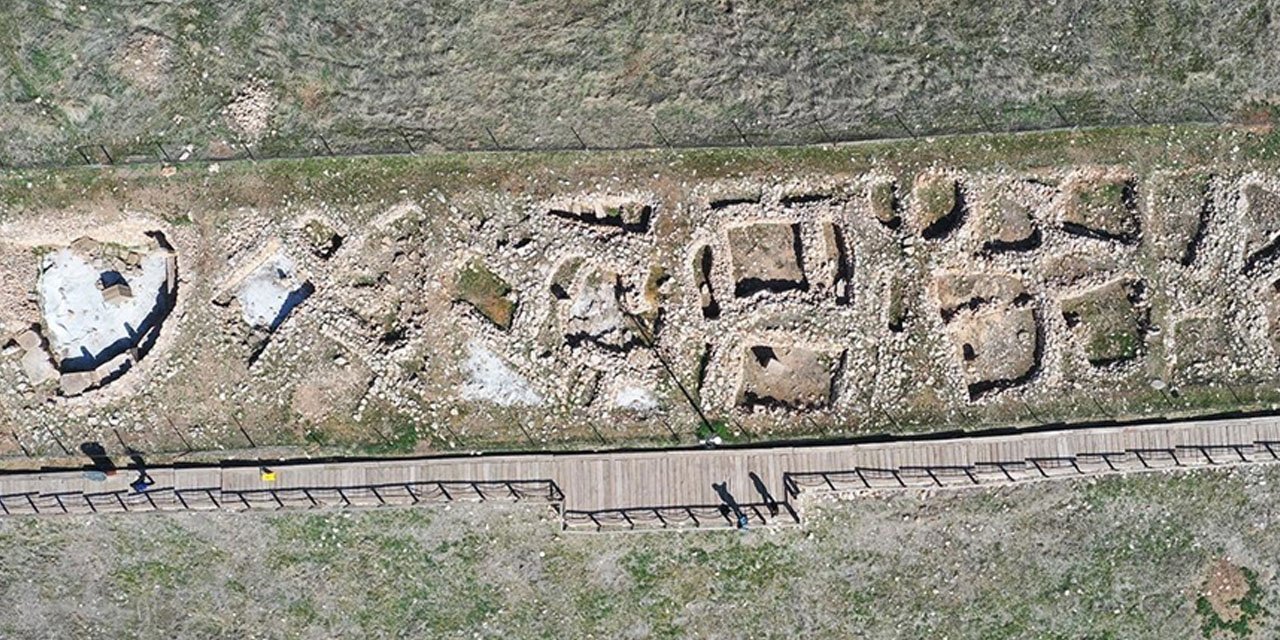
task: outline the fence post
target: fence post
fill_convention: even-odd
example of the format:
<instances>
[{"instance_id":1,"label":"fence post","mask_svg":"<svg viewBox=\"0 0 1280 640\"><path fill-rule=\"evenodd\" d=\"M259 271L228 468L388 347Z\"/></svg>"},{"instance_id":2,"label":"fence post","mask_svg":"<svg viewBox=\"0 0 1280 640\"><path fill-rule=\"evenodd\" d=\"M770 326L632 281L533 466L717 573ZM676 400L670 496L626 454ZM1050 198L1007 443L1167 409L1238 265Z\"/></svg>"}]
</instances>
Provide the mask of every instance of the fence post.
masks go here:
<instances>
[{"instance_id":1,"label":"fence post","mask_svg":"<svg viewBox=\"0 0 1280 640\"><path fill-rule=\"evenodd\" d=\"M444 422L443 425L445 429L453 439L453 444L451 444L451 448L456 448L462 443L462 439L458 435L447 422Z\"/></svg>"},{"instance_id":2,"label":"fence post","mask_svg":"<svg viewBox=\"0 0 1280 640\"><path fill-rule=\"evenodd\" d=\"M20 448L23 452L26 457L32 457L30 450L25 446L19 438L16 431L11 430L11 435Z\"/></svg>"},{"instance_id":3,"label":"fence post","mask_svg":"<svg viewBox=\"0 0 1280 640\"><path fill-rule=\"evenodd\" d=\"M831 143L835 141L831 137L819 118L814 114L813 119L814 123L816 124L825 142Z\"/></svg>"},{"instance_id":4,"label":"fence post","mask_svg":"<svg viewBox=\"0 0 1280 640\"><path fill-rule=\"evenodd\" d=\"M1222 119L1215 114L1203 101L1196 100L1196 102L1209 116L1213 120L1220 124L1222 123Z\"/></svg>"},{"instance_id":5,"label":"fence post","mask_svg":"<svg viewBox=\"0 0 1280 640\"><path fill-rule=\"evenodd\" d=\"M1065 117L1063 113L1055 103L1051 103L1051 107L1061 120L1066 127L1073 127L1072 123Z\"/></svg>"},{"instance_id":6,"label":"fence post","mask_svg":"<svg viewBox=\"0 0 1280 640\"><path fill-rule=\"evenodd\" d=\"M1146 118L1141 115L1131 103L1126 103L1126 105L1136 118L1144 124L1146 125L1150 125L1150 122Z\"/></svg>"},{"instance_id":7,"label":"fence post","mask_svg":"<svg viewBox=\"0 0 1280 640\"><path fill-rule=\"evenodd\" d=\"M165 419L167 423L183 444L186 449L186 453L190 453L194 450L187 439L176 426L172 420L166 414Z\"/></svg>"},{"instance_id":8,"label":"fence post","mask_svg":"<svg viewBox=\"0 0 1280 640\"><path fill-rule=\"evenodd\" d=\"M530 445L536 448L536 443L529 432L525 427L519 420L515 420L516 424L519 428L528 441Z\"/></svg>"},{"instance_id":9,"label":"fence post","mask_svg":"<svg viewBox=\"0 0 1280 640\"><path fill-rule=\"evenodd\" d=\"M256 444L240 421L237 416L232 416L232 418L239 430L248 442L251 448L257 448Z\"/></svg>"},{"instance_id":10,"label":"fence post","mask_svg":"<svg viewBox=\"0 0 1280 640\"><path fill-rule=\"evenodd\" d=\"M500 151L504 150L502 146L498 141L493 133L489 127L485 126L484 129L490 138L496 149Z\"/></svg>"},{"instance_id":11,"label":"fence post","mask_svg":"<svg viewBox=\"0 0 1280 640\"><path fill-rule=\"evenodd\" d=\"M46 426L46 430L65 455L69 456L73 455L70 450L66 447L55 431L51 428Z\"/></svg>"},{"instance_id":12,"label":"fence post","mask_svg":"<svg viewBox=\"0 0 1280 640\"><path fill-rule=\"evenodd\" d=\"M405 130L397 128L397 130L409 151L410 155L416 155L416 151L410 139L404 131Z\"/></svg>"},{"instance_id":13,"label":"fence post","mask_svg":"<svg viewBox=\"0 0 1280 640\"><path fill-rule=\"evenodd\" d=\"M587 145L583 139L572 125L567 125L571 131L581 147L584 151L588 149Z\"/></svg>"},{"instance_id":14,"label":"fence post","mask_svg":"<svg viewBox=\"0 0 1280 640\"><path fill-rule=\"evenodd\" d=\"M911 138L916 139L919 137L916 134L907 124L904 120L898 113L894 110L893 115L898 124L904 129Z\"/></svg>"},{"instance_id":15,"label":"fence post","mask_svg":"<svg viewBox=\"0 0 1280 640\"><path fill-rule=\"evenodd\" d=\"M979 108L975 104L972 108L975 114L978 118L981 124L986 131L991 134L994 134L995 132L991 127Z\"/></svg>"},{"instance_id":16,"label":"fence post","mask_svg":"<svg viewBox=\"0 0 1280 640\"><path fill-rule=\"evenodd\" d=\"M601 445L605 445L608 443L602 434L601 434L596 426L592 420L587 420L588 424L593 432L597 437L600 441Z\"/></svg>"},{"instance_id":17,"label":"fence post","mask_svg":"<svg viewBox=\"0 0 1280 640\"><path fill-rule=\"evenodd\" d=\"M656 122L650 122L651 126L657 134L662 143L670 150L673 146L660 129L657 127Z\"/></svg>"},{"instance_id":18,"label":"fence post","mask_svg":"<svg viewBox=\"0 0 1280 640\"><path fill-rule=\"evenodd\" d=\"M731 123L738 135L742 142L746 146L751 146L751 144L738 124L736 119L731 119Z\"/></svg>"}]
</instances>

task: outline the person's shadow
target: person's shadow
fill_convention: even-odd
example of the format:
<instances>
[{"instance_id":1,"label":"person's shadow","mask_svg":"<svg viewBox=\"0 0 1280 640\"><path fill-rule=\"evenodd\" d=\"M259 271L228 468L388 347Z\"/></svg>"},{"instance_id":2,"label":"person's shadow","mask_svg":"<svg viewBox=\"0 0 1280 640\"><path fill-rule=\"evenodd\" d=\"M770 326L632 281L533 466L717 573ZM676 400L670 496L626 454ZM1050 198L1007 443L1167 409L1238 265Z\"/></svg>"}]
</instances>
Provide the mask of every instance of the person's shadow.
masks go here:
<instances>
[{"instance_id":1,"label":"person's shadow","mask_svg":"<svg viewBox=\"0 0 1280 640\"><path fill-rule=\"evenodd\" d=\"M90 458L94 469L106 475L113 475L117 472L117 467L101 444L97 442L84 442L79 447L82 453Z\"/></svg>"},{"instance_id":2,"label":"person's shadow","mask_svg":"<svg viewBox=\"0 0 1280 640\"><path fill-rule=\"evenodd\" d=\"M138 473L138 477L130 485L133 490L137 493L143 493L156 483L147 470L147 464L143 456L142 452L125 445L126 452L129 456L132 463L132 467L136 469Z\"/></svg>"},{"instance_id":3,"label":"person's shadow","mask_svg":"<svg viewBox=\"0 0 1280 640\"><path fill-rule=\"evenodd\" d=\"M727 517L732 512L736 526L740 529L745 529L747 525L748 519L736 499L727 488L727 483L712 483L713 488L722 501L720 508L721 514Z\"/></svg>"},{"instance_id":4,"label":"person's shadow","mask_svg":"<svg viewBox=\"0 0 1280 640\"><path fill-rule=\"evenodd\" d=\"M779 510L777 501L772 495L764 481L754 472L749 472L749 476L756 491L760 493L765 502L771 516L776 516Z\"/></svg>"}]
</instances>

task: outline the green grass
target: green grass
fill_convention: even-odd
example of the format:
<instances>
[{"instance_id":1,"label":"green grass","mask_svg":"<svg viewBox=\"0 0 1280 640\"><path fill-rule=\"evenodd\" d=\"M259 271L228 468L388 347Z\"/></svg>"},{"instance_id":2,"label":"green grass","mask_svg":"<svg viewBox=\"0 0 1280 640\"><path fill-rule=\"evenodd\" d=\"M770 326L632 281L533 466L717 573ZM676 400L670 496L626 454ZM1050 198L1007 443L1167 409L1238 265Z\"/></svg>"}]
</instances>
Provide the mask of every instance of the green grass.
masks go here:
<instances>
[{"instance_id":1,"label":"green grass","mask_svg":"<svg viewBox=\"0 0 1280 640\"><path fill-rule=\"evenodd\" d=\"M399 420L392 423L392 432L388 435L384 434L386 439L381 442L366 445L362 448L368 453L375 454L404 454L413 452L417 448L419 441L419 437L416 427L410 420Z\"/></svg>"},{"instance_id":2,"label":"green grass","mask_svg":"<svg viewBox=\"0 0 1280 640\"><path fill-rule=\"evenodd\" d=\"M371 577L353 584L351 617L365 633L388 633L405 630L406 621L434 633L452 633L476 628L501 608L494 589L466 570L481 561L484 537L461 531L458 538L446 540L423 539L415 530L429 523L435 517L427 510L385 512L353 520L347 513L274 518L270 521L276 533L275 550L271 552L271 567L285 575L317 569L345 568ZM314 600L306 599L289 603L288 608L313 621L319 617Z\"/></svg>"},{"instance_id":3,"label":"green grass","mask_svg":"<svg viewBox=\"0 0 1280 640\"><path fill-rule=\"evenodd\" d=\"M159 521L155 526L129 527L124 522L117 532L112 552L121 559L108 578L119 593L128 597L149 598L158 593L170 593L190 588L195 582L212 576L219 564L229 559L225 551L211 547L196 534L171 522Z\"/></svg>"},{"instance_id":4,"label":"green grass","mask_svg":"<svg viewBox=\"0 0 1280 640\"><path fill-rule=\"evenodd\" d=\"M707 441L714 437L718 437L725 442L731 442L737 439L730 427L729 423L725 418L709 420L709 422L699 423L695 431L695 435L699 441Z\"/></svg>"},{"instance_id":5,"label":"green grass","mask_svg":"<svg viewBox=\"0 0 1280 640\"><path fill-rule=\"evenodd\" d=\"M805 526L770 530L595 535L562 533L545 506L488 503L435 508L311 512L166 514L0 520L0 596L23 613L0 618L0 635L17 638L80 635L258 637L571 637L636 635L642 637L784 637L1121 638L1195 638L1212 622L1197 599L1211 568L1229 549L1232 563L1245 568L1250 587L1241 603L1252 638L1274 636L1280 530L1264 525L1280 467L1259 467L1051 482L969 491L894 492L805 506ZM1235 637L1241 625L1211 628Z\"/></svg>"},{"instance_id":6,"label":"green grass","mask_svg":"<svg viewBox=\"0 0 1280 640\"><path fill-rule=\"evenodd\" d=\"M279 102L258 155L315 151L322 134L338 152L406 148L401 131L419 148L492 148L489 131L507 148L578 147L572 127L592 148L698 142L816 142L835 137L897 136L1061 125L1138 122L1129 104L1150 120L1208 118L1200 104L1227 116L1246 95L1266 95L1275 75L1268 53L1270 6L1199 3L1000 7L973 1L943 4L810 2L798 7L739 5L727 14L714 3L684 6L648 0L621 5L589 0L568 10L539 0L513 7L494 5L440 5L427 12L408 0L393 0L371 9L354 3L250 0L232 5L201 0L130 5L23 0L0 7L0 55L14 78L13 101L0 102L0 159L16 163L75 161L74 144L92 141L123 149L160 137L207 155L211 142L230 138L221 108L252 77L268 80ZM170 56L158 89L136 85L122 61L133 38L145 30L163 35ZM90 104L94 114L81 123L68 120L62 113ZM31 107L37 94L45 107Z\"/></svg>"}]
</instances>

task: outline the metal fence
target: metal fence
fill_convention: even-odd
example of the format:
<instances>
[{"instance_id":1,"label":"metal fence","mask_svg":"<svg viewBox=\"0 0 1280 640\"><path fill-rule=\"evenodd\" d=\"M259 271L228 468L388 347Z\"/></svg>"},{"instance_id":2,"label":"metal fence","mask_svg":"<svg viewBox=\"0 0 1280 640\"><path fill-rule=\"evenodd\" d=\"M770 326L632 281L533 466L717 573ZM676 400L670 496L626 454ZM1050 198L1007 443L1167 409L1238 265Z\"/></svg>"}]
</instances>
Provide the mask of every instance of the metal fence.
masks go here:
<instances>
[{"instance_id":1,"label":"metal fence","mask_svg":"<svg viewBox=\"0 0 1280 640\"><path fill-rule=\"evenodd\" d=\"M1036 480L1179 468L1199 468L1249 463L1280 462L1280 442L1259 441L1252 443L1186 445L1158 448L1132 448L1121 451L1080 452L1074 455L1048 458L1041 457L1018 460L978 461L966 466L905 466L893 468L859 468L838 470L788 473L783 477L788 498L794 498L805 492L837 492L876 489L955 487L1011 483Z\"/></svg>"},{"instance_id":2,"label":"metal fence","mask_svg":"<svg viewBox=\"0 0 1280 640\"><path fill-rule=\"evenodd\" d=\"M526 502L559 506L565 498L555 481L535 480L435 481L323 487L301 487L230 490L215 486L195 488L153 487L141 492L128 489L90 493L77 491L59 492L25 492L0 495L0 515L39 515L201 510L262 510L404 506L458 502Z\"/></svg>"}]
</instances>

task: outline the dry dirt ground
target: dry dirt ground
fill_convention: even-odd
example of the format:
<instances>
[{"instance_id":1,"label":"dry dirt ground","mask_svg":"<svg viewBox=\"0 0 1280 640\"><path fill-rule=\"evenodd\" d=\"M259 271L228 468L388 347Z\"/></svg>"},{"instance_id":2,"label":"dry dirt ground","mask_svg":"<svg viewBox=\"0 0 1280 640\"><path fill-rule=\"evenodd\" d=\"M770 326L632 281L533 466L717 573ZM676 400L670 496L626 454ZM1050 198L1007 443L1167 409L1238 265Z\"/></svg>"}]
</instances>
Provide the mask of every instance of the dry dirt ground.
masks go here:
<instances>
[{"instance_id":1,"label":"dry dirt ground","mask_svg":"<svg viewBox=\"0 0 1280 640\"><path fill-rule=\"evenodd\" d=\"M750 439L931 430L1275 407L1279 181L1274 136L1241 129L1176 126L788 149L453 155L8 172L0 189L0 265L5 283L0 309L0 407L8 433L0 445L9 455L59 455L86 440L158 453L281 445L306 450L387 452L692 442L702 410L723 438ZM176 255L177 295L154 340L124 351L125 373L85 390L64 359L61 380L33 381L32 363L51 354L41 290L40 257L65 246L101 246L103 279L134 276L122 264L155 231Z\"/></svg>"},{"instance_id":2,"label":"dry dirt ground","mask_svg":"<svg viewBox=\"0 0 1280 640\"><path fill-rule=\"evenodd\" d=\"M403 510L269 514L218 513L0 519L0 634L7 638L85 637L286 638L366 637L725 638L813 637L881 638L1270 638L1278 633L1280 542L1274 495L1280 468L1262 467L1057 482L969 492L890 492L806 505L807 525L769 530L598 535L562 533L548 508L489 504Z\"/></svg>"},{"instance_id":3,"label":"dry dirt ground","mask_svg":"<svg viewBox=\"0 0 1280 640\"><path fill-rule=\"evenodd\" d=\"M75 146L105 144L115 158L160 156L154 142L166 143L170 154L203 157L243 154L240 143L253 144L259 156L367 149L406 149L403 134L420 150L433 146L539 148L609 147L666 143L821 140L830 135L904 136L903 125L925 132L1088 123L1210 119L1267 107L1279 88L1273 2L1085 2L886 1L777 3L757 0L521 2L361 2L175 0L171 2L20 0L0 5L0 163L80 162Z\"/></svg>"}]
</instances>

